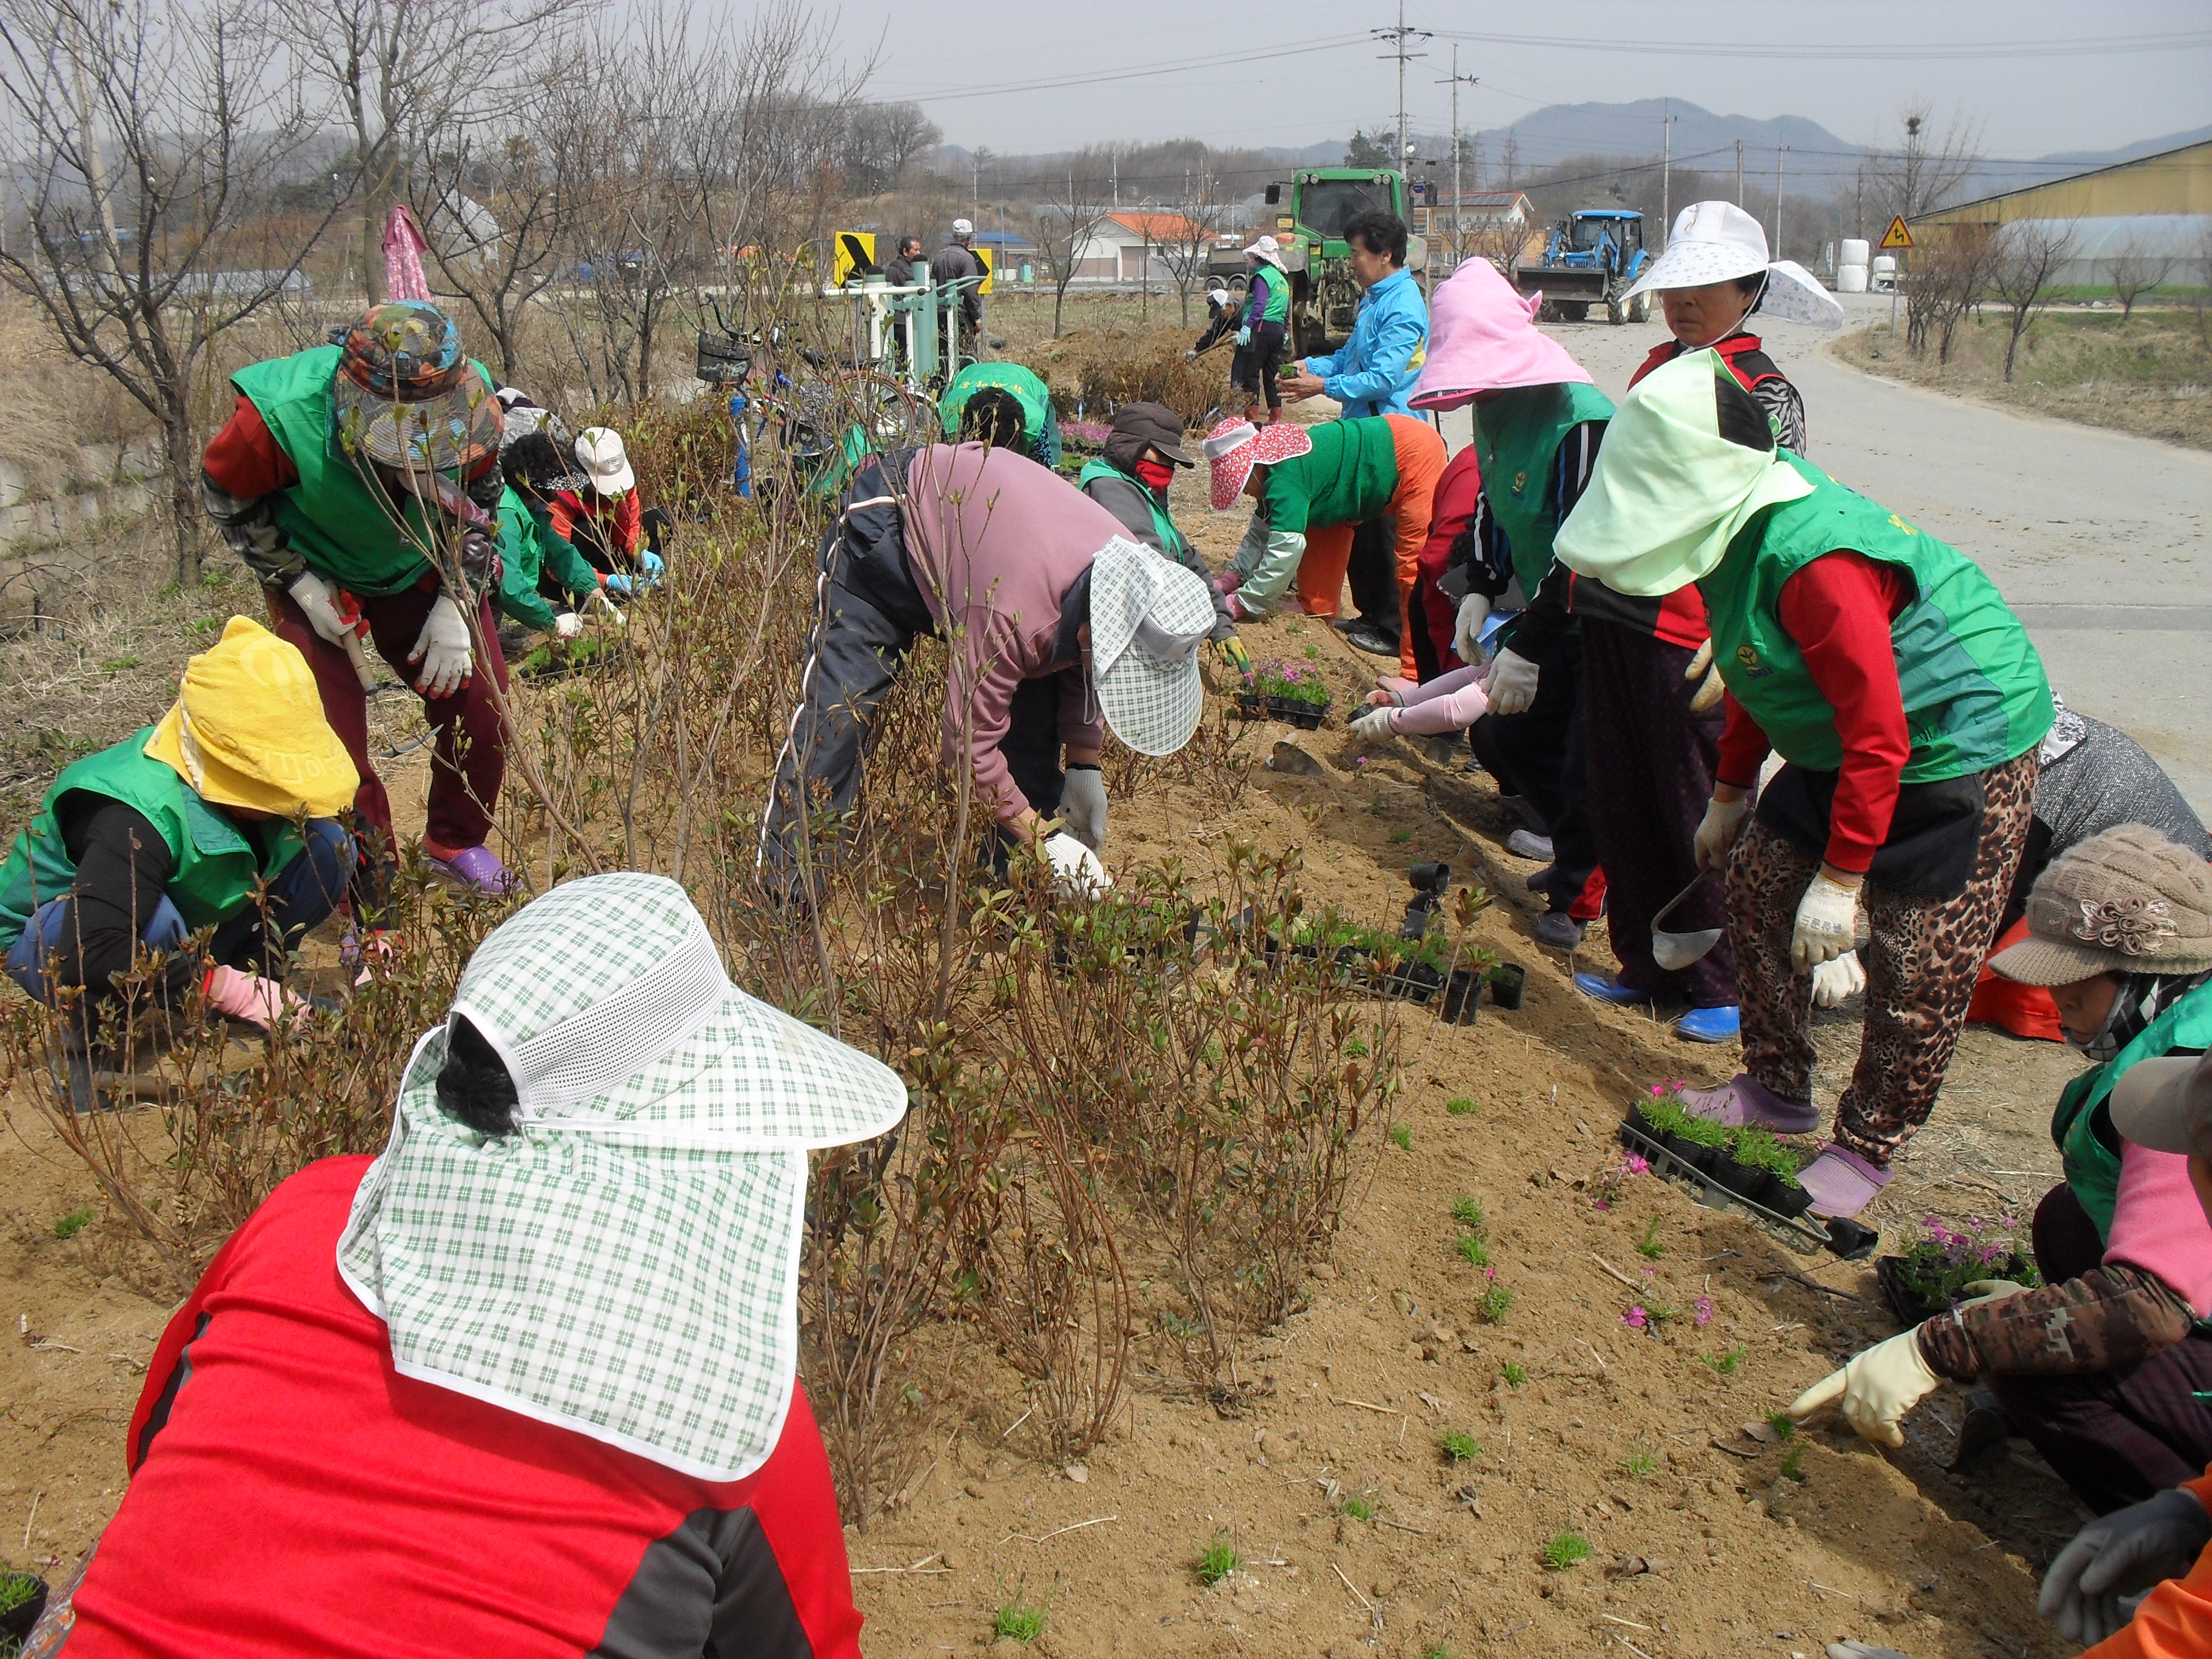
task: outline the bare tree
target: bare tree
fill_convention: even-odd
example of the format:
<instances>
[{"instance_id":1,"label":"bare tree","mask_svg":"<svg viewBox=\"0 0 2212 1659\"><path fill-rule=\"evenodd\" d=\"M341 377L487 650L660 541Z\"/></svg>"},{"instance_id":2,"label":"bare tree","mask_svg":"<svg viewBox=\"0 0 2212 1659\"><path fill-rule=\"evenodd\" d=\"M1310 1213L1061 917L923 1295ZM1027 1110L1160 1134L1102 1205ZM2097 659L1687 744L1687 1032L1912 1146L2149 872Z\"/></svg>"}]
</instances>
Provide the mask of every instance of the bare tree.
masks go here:
<instances>
[{"instance_id":1,"label":"bare tree","mask_svg":"<svg viewBox=\"0 0 2212 1659\"><path fill-rule=\"evenodd\" d=\"M198 442L192 422L192 392L216 340L301 279L299 264L337 207L325 207L320 218L271 220L267 210L294 151L314 125L293 77L271 64L272 44L251 0L0 0L0 107L33 138L33 164L22 173L29 242L10 241L0 254L0 280L29 300L66 351L106 374L158 423L179 580L197 578Z\"/></svg>"},{"instance_id":2,"label":"bare tree","mask_svg":"<svg viewBox=\"0 0 2212 1659\"><path fill-rule=\"evenodd\" d=\"M2011 382L2019 341L2035 314L2049 303L2050 292L2060 268L2071 258L2076 240L2076 222L2021 218L2002 227L1995 236L1989 289L2008 308L2009 330L2004 360L2003 380Z\"/></svg>"},{"instance_id":3,"label":"bare tree","mask_svg":"<svg viewBox=\"0 0 2212 1659\"><path fill-rule=\"evenodd\" d=\"M310 79L330 93L352 142L350 160L361 216L364 282L372 304L386 298L378 248L391 205L406 195L410 142L419 134L448 132L465 106L482 118L497 107L499 89L522 84L493 70L516 58L525 46L533 61L557 65L572 60L565 31L600 0L270 0L269 10Z\"/></svg>"},{"instance_id":4,"label":"bare tree","mask_svg":"<svg viewBox=\"0 0 2212 1659\"><path fill-rule=\"evenodd\" d=\"M2139 234L2131 231L2106 261L2107 275L2123 306L2124 323L2131 319L2134 304L2145 294L2160 286L2171 273L2176 260L2170 255L2154 254L2146 249Z\"/></svg>"},{"instance_id":5,"label":"bare tree","mask_svg":"<svg viewBox=\"0 0 2212 1659\"><path fill-rule=\"evenodd\" d=\"M1210 252L1219 238L1226 203L1218 175L1203 168L1192 175L1173 215L1163 216L1158 243L1160 258L1175 283L1180 301L1182 324L1189 326L1191 295L1204 283Z\"/></svg>"},{"instance_id":6,"label":"bare tree","mask_svg":"<svg viewBox=\"0 0 2212 1659\"><path fill-rule=\"evenodd\" d=\"M1916 100L1903 110L1904 143L1896 152L1876 152L1869 160L1869 181L1879 204L1911 222L1953 198L1981 163L1979 125L1953 119L1938 140L1931 125L1931 106L1924 100Z\"/></svg>"},{"instance_id":7,"label":"bare tree","mask_svg":"<svg viewBox=\"0 0 2212 1659\"><path fill-rule=\"evenodd\" d=\"M1969 309L1978 306L1990 288L1997 228L1990 224L1929 225L1922 233L1917 264L1905 284L1907 313L1907 345L1917 356L1924 354L1931 340L1936 344L1939 363L1948 364L1958 328Z\"/></svg>"},{"instance_id":8,"label":"bare tree","mask_svg":"<svg viewBox=\"0 0 2212 1659\"><path fill-rule=\"evenodd\" d=\"M912 102L862 104L853 110L847 131L844 164L848 185L856 195L878 195L896 185L915 156L942 143L942 131Z\"/></svg>"},{"instance_id":9,"label":"bare tree","mask_svg":"<svg viewBox=\"0 0 2212 1659\"><path fill-rule=\"evenodd\" d=\"M1079 179L1070 174L1064 195L1040 203L1035 216L1035 229L1040 260L1051 281L1054 295L1054 337L1061 332L1065 296L1100 226L1111 209L1100 200L1092 181Z\"/></svg>"}]
</instances>

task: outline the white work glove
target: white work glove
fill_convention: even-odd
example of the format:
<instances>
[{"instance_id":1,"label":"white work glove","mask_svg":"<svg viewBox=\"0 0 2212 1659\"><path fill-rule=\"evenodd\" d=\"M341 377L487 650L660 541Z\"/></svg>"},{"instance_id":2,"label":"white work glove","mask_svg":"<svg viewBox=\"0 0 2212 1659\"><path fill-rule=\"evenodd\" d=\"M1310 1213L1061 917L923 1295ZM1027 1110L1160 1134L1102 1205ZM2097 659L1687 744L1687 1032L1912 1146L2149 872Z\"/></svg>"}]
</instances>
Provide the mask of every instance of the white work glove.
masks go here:
<instances>
[{"instance_id":1,"label":"white work glove","mask_svg":"<svg viewBox=\"0 0 2212 1659\"><path fill-rule=\"evenodd\" d=\"M1236 343L1241 347L1249 347L1252 336L1252 330L1249 325L1239 329L1236 337Z\"/></svg>"},{"instance_id":2,"label":"white work glove","mask_svg":"<svg viewBox=\"0 0 2212 1659\"><path fill-rule=\"evenodd\" d=\"M2083 1528L2051 1564L2039 1595L2038 1607L2070 1640L2093 1645L2112 1635L2128 1622L2132 1610L2123 1611L2122 1598L2187 1572L2212 1536L2212 1518L2192 1492L2170 1488L2148 1500L2108 1515Z\"/></svg>"},{"instance_id":3,"label":"white work glove","mask_svg":"<svg viewBox=\"0 0 2212 1659\"><path fill-rule=\"evenodd\" d=\"M1822 1008L1835 1008L1865 988L1866 976L1861 960L1855 951L1846 951L1844 955L1820 963L1813 972L1812 995L1814 1005Z\"/></svg>"},{"instance_id":4,"label":"white work glove","mask_svg":"<svg viewBox=\"0 0 2212 1659\"><path fill-rule=\"evenodd\" d=\"M1507 647L1498 652L1483 686L1490 713L1504 715L1522 713L1532 705L1536 695L1540 676L1537 665Z\"/></svg>"},{"instance_id":5,"label":"white work glove","mask_svg":"<svg viewBox=\"0 0 2212 1659\"><path fill-rule=\"evenodd\" d=\"M1697 714L1705 713L1721 702L1725 691L1725 686L1713 661L1712 641L1708 639L1700 644L1684 672L1684 679L1701 682L1690 703L1690 710Z\"/></svg>"},{"instance_id":6,"label":"white work glove","mask_svg":"<svg viewBox=\"0 0 2212 1659\"><path fill-rule=\"evenodd\" d=\"M2014 1281L1992 1279L1970 1281L1962 1288L1975 1294L1966 1305L1975 1305L2002 1299L2022 1293L2027 1287Z\"/></svg>"},{"instance_id":7,"label":"white work glove","mask_svg":"<svg viewBox=\"0 0 2212 1659\"><path fill-rule=\"evenodd\" d=\"M1389 739L1395 734L1392 720L1393 709L1387 705L1370 708L1353 717L1348 721L1348 729L1354 737L1364 742L1378 742Z\"/></svg>"},{"instance_id":8,"label":"white work glove","mask_svg":"<svg viewBox=\"0 0 2212 1659\"><path fill-rule=\"evenodd\" d=\"M1490 613L1492 602L1486 595L1471 594L1462 601L1457 612L1452 647L1464 665L1479 666L1483 659L1483 649L1480 642L1480 633Z\"/></svg>"},{"instance_id":9,"label":"white work glove","mask_svg":"<svg viewBox=\"0 0 2212 1659\"><path fill-rule=\"evenodd\" d=\"M556 615L552 630L556 638L566 641L579 637L583 629L580 617L573 611L565 611Z\"/></svg>"},{"instance_id":10,"label":"white work glove","mask_svg":"<svg viewBox=\"0 0 2212 1659\"><path fill-rule=\"evenodd\" d=\"M467 683L472 668L471 641L466 619L451 596L441 592L433 604L420 635L408 658L409 664L422 663L422 672L416 688L425 697L443 698Z\"/></svg>"},{"instance_id":11,"label":"white work glove","mask_svg":"<svg viewBox=\"0 0 2212 1659\"><path fill-rule=\"evenodd\" d=\"M1108 799L1101 772L1096 766L1085 768L1070 768L1066 774L1060 811L1066 831L1094 853L1103 852L1107 836Z\"/></svg>"},{"instance_id":12,"label":"white work glove","mask_svg":"<svg viewBox=\"0 0 2212 1659\"><path fill-rule=\"evenodd\" d=\"M1917 1326L1860 1352L1844 1367L1803 1392L1787 1409L1791 1419L1801 1420L1826 1406L1840 1401L1844 1418L1862 1437L1895 1448L1904 1445L1901 1419L1923 1398L1939 1386L1941 1380L1920 1355Z\"/></svg>"},{"instance_id":13,"label":"white work glove","mask_svg":"<svg viewBox=\"0 0 2212 1659\"><path fill-rule=\"evenodd\" d=\"M1044 838L1041 850L1053 870L1056 891L1065 898L1088 898L1101 896L1113 885L1109 876L1096 854L1063 830Z\"/></svg>"},{"instance_id":14,"label":"white work glove","mask_svg":"<svg viewBox=\"0 0 2212 1659\"><path fill-rule=\"evenodd\" d=\"M1858 887L1838 884L1816 871L1804 892L1796 911L1790 949L1792 964L1799 972L1851 951L1855 945Z\"/></svg>"},{"instance_id":15,"label":"white work glove","mask_svg":"<svg viewBox=\"0 0 2212 1659\"><path fill-rule=\"evenodd\" d=\"M1711 799L1693 838L1694 863L1700 869L1723 872L1750 806L1747 798L1725 803L1716 798Z\"/></svg>"},{"instance_id":16,"label":"white work glove","mask_svg":"<svg viewBox=\"0 0 2212 1659\"><path fill-rule=\"evenodd\" d=\"M353 632L353 625L340 611L336 587L323 577L305 569L289 584L288 590L317 635L327 641L343 648Z\"/></svg>"}]
</instances>

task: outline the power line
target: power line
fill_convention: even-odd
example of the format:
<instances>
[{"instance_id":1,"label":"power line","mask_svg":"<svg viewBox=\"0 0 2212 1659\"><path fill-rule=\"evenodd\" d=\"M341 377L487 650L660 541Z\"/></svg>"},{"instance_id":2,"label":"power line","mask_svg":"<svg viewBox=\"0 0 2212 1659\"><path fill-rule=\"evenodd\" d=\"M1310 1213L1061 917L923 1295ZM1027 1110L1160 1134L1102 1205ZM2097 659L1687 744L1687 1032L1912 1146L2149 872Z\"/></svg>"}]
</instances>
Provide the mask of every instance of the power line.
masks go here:
<instances>
[{"instance_id":1,"label":"power line","mask_svg":"<svg viewBox=\"0 0 2212 1659\"><path fill-rule=\"evenodd\" d=\"M1826 61L1945 61L2166 52L2212 48L2212 31L2199 30L2159 35L2109 36L2035 41L1905 44L1752 43L1739 41L1687 42L1679 40L1593 40L1588 36L1546 36L1447 30L1437 32L1443 38L1479 44L1574 51L1586 54L1595 50L1679 56Z\"/></svg>"},{"instance_id":2,"label":"power line","mask_svg":"<svg viewBox=\"0 0 2212 1659\"><path fill-rule=\"evenodd\" d=\"M886 88L888 94L918 102L944 102L1015 93L1066 88L1208 70L1316 53L1366 44L1370 37L1356 33L1255 51L1214 54L1160 63L1025 81L966 85L939 91L900 93Z\"/></svg>"}]
</instances>

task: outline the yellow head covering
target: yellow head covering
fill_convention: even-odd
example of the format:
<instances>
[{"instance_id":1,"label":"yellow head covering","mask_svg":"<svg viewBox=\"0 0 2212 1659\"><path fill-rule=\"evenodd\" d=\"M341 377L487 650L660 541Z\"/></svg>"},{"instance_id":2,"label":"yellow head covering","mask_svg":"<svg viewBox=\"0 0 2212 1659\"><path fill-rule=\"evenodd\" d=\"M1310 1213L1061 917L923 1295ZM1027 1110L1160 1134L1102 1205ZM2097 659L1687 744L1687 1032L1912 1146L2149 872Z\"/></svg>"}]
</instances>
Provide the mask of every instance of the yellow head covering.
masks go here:
<instances>
[{"instance_id":1,"label":"yellow head covering","mask_svg":"<svg viewBox=\"0 0 2212 1659\"><path fill-rule=\"evenodd\" d=\"M325 716L315 682L300 650L248 618L233 616L215 647L188 660L178 701L158 724L143 752L173 767L195 792L208 802L285 816L327 817L352 804L360 781L353 763Z\"/></svg>"}]
</instances>

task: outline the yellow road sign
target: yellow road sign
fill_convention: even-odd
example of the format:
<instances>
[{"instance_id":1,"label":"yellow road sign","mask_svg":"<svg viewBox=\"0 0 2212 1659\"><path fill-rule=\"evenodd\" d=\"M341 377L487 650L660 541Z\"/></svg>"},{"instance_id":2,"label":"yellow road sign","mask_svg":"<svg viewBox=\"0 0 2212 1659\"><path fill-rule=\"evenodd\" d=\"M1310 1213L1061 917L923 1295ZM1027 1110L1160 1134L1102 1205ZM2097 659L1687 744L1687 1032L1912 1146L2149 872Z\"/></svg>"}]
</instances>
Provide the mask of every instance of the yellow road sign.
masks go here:
<instances>
[{"instance_id":1,"label":"yellow road sign","mask_svg":"<svg viewBox=\"0 0 2212 1659\"><path fill-rule=\"evenodd\" d=\"M834 241L832 286L842 287L856 274L867 276L878 269L875 260L876 237L873 233L854 231L836 232Z\"/></svg>"},{"instance_id":2,"label":"yellow road sign","mask_svg":"<svg viewBox=\"0 0 2212 1659\"><path fill-rule=\"evenodd\" d=\"M975 247L970 250L981 269L983 275L976 291L981 295L988 295L993 293L995 276L994 261L996 256L992 249L986 247Z\"/></svg>"},{"instance_id":3,"label":"yellow road sign","mask_svg":"<svg viewBox=\"0 0 2212 1659\"><path fill-rule=\"evenodd\" d=\"M1913 246L1912 238L1901 215L1893 216L1887 229L1877 245L1883 251L1908 250Z\"/></svg>"}]
</instances>

